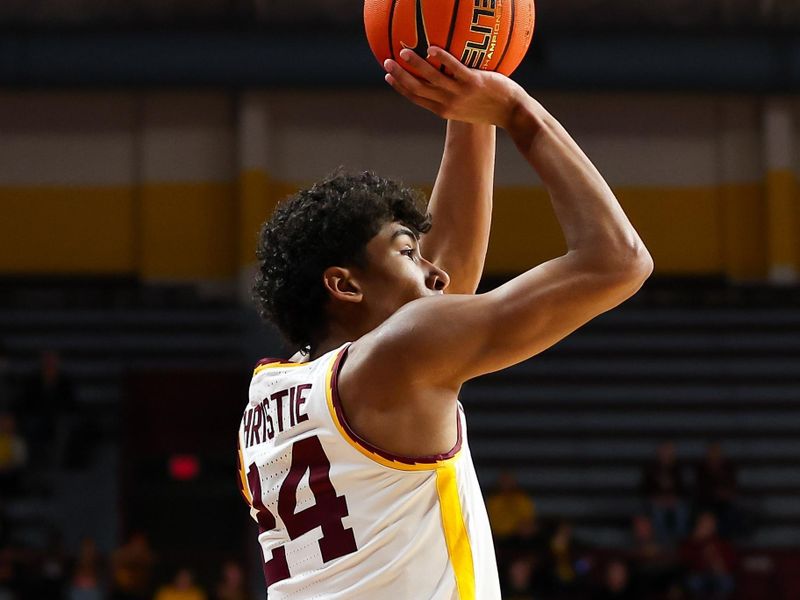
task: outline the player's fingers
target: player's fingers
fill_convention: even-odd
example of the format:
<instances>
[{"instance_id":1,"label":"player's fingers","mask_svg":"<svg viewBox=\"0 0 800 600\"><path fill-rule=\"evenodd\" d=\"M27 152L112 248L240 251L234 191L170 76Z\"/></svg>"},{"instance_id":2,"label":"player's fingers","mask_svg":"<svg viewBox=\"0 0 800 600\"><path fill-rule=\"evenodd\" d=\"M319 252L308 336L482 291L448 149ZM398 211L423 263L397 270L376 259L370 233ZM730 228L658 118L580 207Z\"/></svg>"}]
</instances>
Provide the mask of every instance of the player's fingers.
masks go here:
<instances>
[{"instance_id":1,"label":"player's fingers","mask_svg":"<svg viewBox=\"0 0 800 600\"><path fill-rule=\"evenodd\" d=\"M400 57L407 63L423 78L432 84L452 92L456 91L456 83L449 77L445 75L411 49L404 49L400 51Z\"/></svg>"},{"instance_id":2,"label":"player's fingers","mask_svg":"<svg viewBox=\"0 0 800 600\"><path fill-rule=\"evenodd\" d=\"M423 80L416 77L407 71L394 60L388 59L384 62L384 67L396 83L392 84L395 88L401 87L405 90L414 95L428 98L432 100L438 100L441 92Z\"/></svg>"},{"instance_id":3,"label":"player's fingers","mask_svg":"<svg viewBox=\"0 0 800 600\"><path fill-rule=\"evenodd\" d=\"M392 74L388 73L385 76L385 80L399 93L414 103L442 117L443 107L440 103L425 97L414 94L402 86Z\"/></svg>"},{"instance_id":4,"label":"player's fingers","mask_svg":"<svg viewBox=\"0 0 800 600\"><path fill-rule=\"evenodd\" d=\"M421 97L417 94L392 73L387 73L385 76L385 80L399 93L410 100L414 101L414 99L419 97Z\"/></svg>"},{"instance_id":5,"label":"player's fingers","mask_svg":"<svg viewBox=\"0 0 800 600\"><path fill-rule=\"evenodd\" d=\"M452 75L455 80L463 80L468 79L471 75L470 69L463 64L452 55L443 49L432 45L428 50L429 56L438 60Z\"/></svg>"},{"instance_id":6,"label":"player's fingers","mask_svg":"<svg viewBox=\"0 0 800 600\"><path fill-rule=\"evenodd\" d=\"M444 107L437 102L421 97L415 97L410 100L419 106L435 114L440 117L444 117Z\"/></svg>"}]
</instances>

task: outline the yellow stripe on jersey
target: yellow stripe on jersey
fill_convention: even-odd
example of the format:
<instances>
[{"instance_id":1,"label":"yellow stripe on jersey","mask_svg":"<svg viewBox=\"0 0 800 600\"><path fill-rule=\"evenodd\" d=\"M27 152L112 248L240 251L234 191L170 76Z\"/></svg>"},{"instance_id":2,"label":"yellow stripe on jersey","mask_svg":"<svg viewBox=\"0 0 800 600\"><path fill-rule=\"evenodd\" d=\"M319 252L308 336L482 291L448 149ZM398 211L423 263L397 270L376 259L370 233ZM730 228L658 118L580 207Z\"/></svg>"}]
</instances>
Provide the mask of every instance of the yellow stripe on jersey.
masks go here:
<instances>
[{"instance_id":1,"label":"yellow stripe on jersey","mask_svg":"<svg viewBox=\"0 0 800 600\"><path fill-rule=\"evenodd\" d=\"M336 428L347 443L365 456L377 463L390 468L406 471L434 471L446 465L452 465L459 456L460 452L445 460L428 463L418 463L412 464L388 459L366 448L347 432L340 421L333 402L333 389L332 385L333 371L339 357L338 354L333 357L326 376L326 397L329 411Z\"/></svg>"},{"instance_id":2,"label":"yellow stripe on jersey","mask_svg":"<svg viewBox=\"0 0 800 600\"><path fill-rule=\"evenodd\" d=\"M312 363L304 363L282 362L278 362L274 363L270 363L258 366L254 369L253 376L267 369L287 368L302 367L307 366Z\"/></svg>"},{"instance_id":3,"label":"yellow stripe on jersey","mask_svg":"<svg viewBox=\"0 0 800 600\"><path fill-rule=\"evenodd\" d=\"M460 600L475 600L475 579L473 561L470 543L463 517L457 483L456 469L454 465L450 464L437 468L437 489L445 538L448 551L455 574Z\"/></svg>"}]
</instances>

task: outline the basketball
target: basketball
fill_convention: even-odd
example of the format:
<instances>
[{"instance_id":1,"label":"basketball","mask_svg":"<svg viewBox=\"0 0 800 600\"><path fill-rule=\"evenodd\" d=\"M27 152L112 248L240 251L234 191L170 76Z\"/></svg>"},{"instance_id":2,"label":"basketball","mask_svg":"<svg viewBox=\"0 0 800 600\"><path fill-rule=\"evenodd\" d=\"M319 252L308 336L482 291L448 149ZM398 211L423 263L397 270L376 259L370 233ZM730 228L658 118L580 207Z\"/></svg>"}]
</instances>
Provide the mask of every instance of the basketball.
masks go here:
<instances>
[{"instance_id":1,"label":"basketball","mask_svg":"<svg viewBox=\"0 0 800 600\"><path fill-rule=\"evenodd\" d=\"M399 51L408 47L424 58L429 45L438 46L452 54L468 67L498 72L508 76L516 69L526 54L533 34L535 19L534 0L365 0L364 17L366 33L372 51L381 65L388 57L397 60L404 67L413 72L405 62L399 59ZM435 66L439 66L436 61L429 59Z\"/></svg>"}]
</instances>

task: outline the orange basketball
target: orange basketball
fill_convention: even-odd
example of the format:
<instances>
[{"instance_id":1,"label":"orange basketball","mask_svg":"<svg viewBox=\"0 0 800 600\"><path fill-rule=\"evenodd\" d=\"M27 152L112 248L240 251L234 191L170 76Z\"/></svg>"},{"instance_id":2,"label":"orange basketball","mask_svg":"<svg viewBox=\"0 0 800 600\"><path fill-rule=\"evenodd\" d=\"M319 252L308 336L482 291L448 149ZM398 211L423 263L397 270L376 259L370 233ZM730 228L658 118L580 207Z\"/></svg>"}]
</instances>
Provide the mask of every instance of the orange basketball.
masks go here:
<instances>
[{"instance_id":1,"label":"orange basketball","mask_svg":"<svg viewBox=\"0 0 800 600\"><path fill-rule=\"evenodd\" d=\"M404 67L409 68L399 57L400 49L409 48L425 58L428 45L440 46L469 67L500 72L506 75L511 74L521 62L529 46L533 34L535 18L534 0L365 0L364 18L367 37L372 50L381 65L387 57L399 61Z\"/></svg>"}]
</instances>

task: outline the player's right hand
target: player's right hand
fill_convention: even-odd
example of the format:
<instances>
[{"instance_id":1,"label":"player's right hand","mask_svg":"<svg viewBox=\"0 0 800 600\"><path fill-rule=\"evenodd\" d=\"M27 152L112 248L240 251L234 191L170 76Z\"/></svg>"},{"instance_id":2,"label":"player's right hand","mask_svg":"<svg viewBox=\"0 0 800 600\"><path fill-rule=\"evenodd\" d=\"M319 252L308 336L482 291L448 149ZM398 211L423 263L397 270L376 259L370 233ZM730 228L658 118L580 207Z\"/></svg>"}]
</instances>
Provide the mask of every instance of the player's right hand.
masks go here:
<instances>
[{"instance_id":1,"label":"player's right hand","mask_svg":"<svg viewBox=\"0 0 800 600\"><path fill-rule=\"evenodd\" d=\"M498 73L468 68L445 50L432 46L428 50L428 56L441 62L447 72L442 72L411 50L403 49L399 56L422 76L417 77L390 58L383 63L387 72L385 79L394 89L414 103L436 114L442 118L475 123L488 123L507 128L516 108L527 94L520 86L507 77Z\"/></svg>"}]
</instances>

